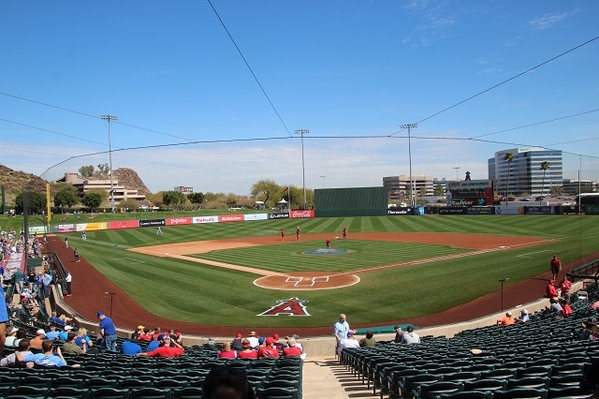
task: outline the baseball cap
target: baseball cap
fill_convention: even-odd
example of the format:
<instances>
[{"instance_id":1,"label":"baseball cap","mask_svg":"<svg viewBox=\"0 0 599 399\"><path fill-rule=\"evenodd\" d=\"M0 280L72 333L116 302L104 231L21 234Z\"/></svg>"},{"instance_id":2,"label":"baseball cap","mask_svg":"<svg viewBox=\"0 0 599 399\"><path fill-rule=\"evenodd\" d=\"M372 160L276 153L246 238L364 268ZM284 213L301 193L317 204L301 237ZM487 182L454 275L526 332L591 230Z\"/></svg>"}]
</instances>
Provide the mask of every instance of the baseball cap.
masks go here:
<instances>
[{"instance_id":1,"label":"baseball cap","mask_svg":"<svg viewBox=\"0 0 599 399\"><path fill-rule=\"evenodd\" d=\"M265 342L265 338L264 337L260 337L258 340L259 344L261 345Z\"/></svg>"},{"instance_id":2,"label":"baseball cap","mask_svg":"<svg viewBox=\"0 0 599 399\"><path fill-rule=\"evenodd\" d=\"M242 332L241 334L240 332L236 334L236 338L242 338Z\"/></svg>"},{"instance_id":3,"label":"baseball cap","mask_svg":"<svg viewBox=\"0 0 599 399\"><path fill-rule=\"evenodd\" d=\"M512 313L508 311L507 313L506 311L506 315L508 316L512 316Z\"/></svg>"},{"instance_id":4,"label":"baseball cap","mask_svg":"<svg viewBox=\"0 0 599 399\"><path fill-rule=\"evenodd\" d=\"M290 337L287 342L290 347L292 346L296 346L296 342L295 338L291 337Z\"/></svg>"},{"instance_id":5,"label":"baseball cap","mask_svg":"<svg viewBox=\"0 0 599 399\"><path fill-rule=\"evenodd\" d=\"M45 335L45 331L43 329L39 329L36 331L36 335Z\"/></svg>"},{"instance_id":6,"label":"baseball cap","mask_svg":"<svg viewBox=\"0 0 599 399\"><path fill-rule=\"evenodd\" d=\"M158 335L158 340L161 341L166 340L170 340L170 336L167 334L163 334L165 333Z\"/></svg>"},{"instance_id":7,"label":"baseball cap","mask_svg":"<svg viewBox=\"0 0 599 399\"><path fill-rule=\"evenodd\" d=\"M400 329L401 331L401 327L399 325L395 325L394 328L394 330L396 330Z\"/></svg>"},{"instance_id":8,"label":"baseball cap","mask_svg":"<svg viewBox=\"0 0 599 399\"><path fill-rule=\"evenodd\" d=\"M274 339L272 337L268 337L267 339L266 337L266 345L273 345L274 343Z\"/></svg>"},{"instance_id":9,"label":"baseball cap","mask_svg":"<svg viewBox=\"0 0 599 399\"><path fill-rule=\"evenodd\" d=\"M278 341L280 337L278 333L274 333L272 337L274 341Z\"/></svg>"},{"instance_id":10,"label":"baseball cap","mask_svg":"<svg viewBox=\"0 0 599 399\"><path fill-rule=\"evenodd\" d=\"M69 325L66 325L64 328L65 331L69 331L73 329L73 327Z\"/></svg>"},{"instance_id":11,"label":"baseball cap","mask_svg":"<svg viewBox=\"0 0 599 399\"><path fill-rule=\"evenodd\" d=\"M250 336L256 336L257 335L255 331L251 331L249 335Z\"/></svg>"},{"instance_id":12,"label":"baseball cap","mask_svg":"<svg viewBox=\"0 0 599 399\"><path fill-rule=\"evenodd\" d=\"M146 328L142 325L138 325L137 328L138 329L142 329L142 330Z\"/></svg>"},{"instance_id":13,"label":"baseball cap","mask_svg":"<svg viewBox=\"0 0 599 399\"><path fill-rule=\"evenodd\" d=\"M96 317L97 315L97 319L98 318L103 315L105 315L105 312L101 310L99 312L98 310Z\"/></svg>"},{"instance_id":14,"label":"baseball cap","mask_svg":"<svg viewBox=\"0 0 599 399\"><path fill-rule=\"evenodd\" d=\"M347 333L348 338L349 337L354 336L354 333L350 331L350 332Z\"/></svg>"},{"instance_id":15,"label":"baseball cap","mask_svg":"<svg viewBox=\"0 0 599 399\"><path fill-rule=\"evenodd\" d=\"M524 309L520 312L524 314L528 314L528 311L525 309Z\"/></svg>"}]
</instances>

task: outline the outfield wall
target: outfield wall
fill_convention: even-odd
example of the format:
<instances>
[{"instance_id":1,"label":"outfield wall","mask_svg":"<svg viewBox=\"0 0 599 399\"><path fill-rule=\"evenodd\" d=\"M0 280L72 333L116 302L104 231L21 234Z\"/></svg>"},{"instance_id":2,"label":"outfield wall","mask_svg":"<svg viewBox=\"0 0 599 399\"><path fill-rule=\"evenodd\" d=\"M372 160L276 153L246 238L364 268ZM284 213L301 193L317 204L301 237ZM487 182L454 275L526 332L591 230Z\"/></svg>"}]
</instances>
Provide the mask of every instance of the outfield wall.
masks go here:
<instances>
[{"instance_id":1,"label":"outfield wall","mask_svg":"<svg viewBox=\"0 0 599 399\"><path fill-rule=\"evenodd\" d=\"M167 226L219 223L234 223L269 220L294 219L301 219L318 217L349 216L383 216L444 215L555 215L578 214L578 206L495 206L453 207L438 206L418 207L396 207L386 208L381 212L362 208L351 210L349 206L339 211L292 210L288 212L268 213L237 213L203 216L188 216L131 220L124 220L105 222L90 222L52 225L47 232L45 226L29 227L30 234L58 233L71 233L76 232L144 228L155 228ZM584 215L599 215L599 206L583 206ZM361 195L366 195L369 191L364 191ZM327 189L333 191L346 189Z\"/></svg>"}]
</instances>

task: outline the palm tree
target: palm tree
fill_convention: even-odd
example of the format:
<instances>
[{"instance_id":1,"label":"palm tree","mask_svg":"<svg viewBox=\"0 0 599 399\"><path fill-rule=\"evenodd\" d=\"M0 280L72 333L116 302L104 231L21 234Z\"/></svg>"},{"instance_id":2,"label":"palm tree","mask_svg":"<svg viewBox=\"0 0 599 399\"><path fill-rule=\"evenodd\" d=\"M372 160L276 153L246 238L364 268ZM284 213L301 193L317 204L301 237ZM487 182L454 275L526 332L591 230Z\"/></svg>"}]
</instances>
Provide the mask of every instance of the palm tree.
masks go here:
<instances>
[{"instance_id":1,"label":"palm tree","mask_svg":"<svg viewBox=\"0 0 599 399\"><path fill-rule=\"evenodd\" d=\"M543 161L540 165L540 170L543 170L543 179L542 184L541 197L543 197L544 191L544 185L546 173L547 170L550 169L550 163L547 161ZM541 198L540 205L542 204L542 200Z\"/></svg>"},{"instance_id":2,"label":"palm tree","mask_svg":"<svg viewBox=\"0 0 599 399\"><path fill-rule=\"evenodd\" d=\"M508 198L509 182L511 170L511 165L514 160L514 154L510 152L506 152L504 155L504 160L507 161L508 165L507 181L506 188L506 207L508 204Z\"/></svg>"}]
</instances>

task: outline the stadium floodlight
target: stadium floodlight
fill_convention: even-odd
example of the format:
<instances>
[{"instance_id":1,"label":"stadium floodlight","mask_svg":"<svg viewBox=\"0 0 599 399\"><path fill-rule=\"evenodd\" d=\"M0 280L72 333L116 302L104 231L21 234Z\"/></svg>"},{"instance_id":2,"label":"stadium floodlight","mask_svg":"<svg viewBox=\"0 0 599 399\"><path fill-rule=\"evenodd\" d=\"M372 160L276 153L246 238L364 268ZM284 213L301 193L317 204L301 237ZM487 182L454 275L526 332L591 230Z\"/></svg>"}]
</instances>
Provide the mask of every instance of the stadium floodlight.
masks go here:
<instances>
[{"instance_id":1,"label":"stadium floodlight","mask_svg":"<svg viewBox=\"0 0 599 399\"><path fill-rule=\"evenodd\" d=\"M399 128L408 130L408 137L409 159L409 169L410 191L410 200L411 208L415 206L413 195L414 188L413 183L412 172L412 168L411 145L411 129L419 127L417 123L410 123L406 124L401 124Z\"/></svg>"},{"instance_id":2,"label":"stadium floodlight","mask_svg":"<svg viewBox=\"0 0 599 399\"><path fill-rule=\"evenodd\" d=\"M458 173L461 168L460 166L454 166L453 168L456 172L456 181L459 181L459 178Z\"/></svg>"},{"instance_id":3,"label":"stadium floodlight","mask_svg":"<svg viewBox=\"0 0 599 399\"><path fill-rule=\"evenodd\" d=\"M114 192L113 175L112 158L111 135L110 128L110 124L111 120L118 120L118 117L115 115L106 114L102 114L100 119L107 120L108 126L108 134L109 154L109 158L110 180L110 188L111 208L111 212L114 213L115 209Z\"/></svg>"},{"instance_id":4,"label":"stadium floodlight","mask_svg":"<svg viewBox=\"0 0 599 399\"><path fill-rule=\"evenodd\" d=\"M302 174L303 196L303 208L301 209L307 209L306 191L305 182L305 173L304 150L304 134L310 133L310 129L298 129L294 130L295 135L296 134L300 134L301 136L301 144L302 166ZM289 204L290 210L291 208L291 204Z\"/></svg>"}]
</instances>

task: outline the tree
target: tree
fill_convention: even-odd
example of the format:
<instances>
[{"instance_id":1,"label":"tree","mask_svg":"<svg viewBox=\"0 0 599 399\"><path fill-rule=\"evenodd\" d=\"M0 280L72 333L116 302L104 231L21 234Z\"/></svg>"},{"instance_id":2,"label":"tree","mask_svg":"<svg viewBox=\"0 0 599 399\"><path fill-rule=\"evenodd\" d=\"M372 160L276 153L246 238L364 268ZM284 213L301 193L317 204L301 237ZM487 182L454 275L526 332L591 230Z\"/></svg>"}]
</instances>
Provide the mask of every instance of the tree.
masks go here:
<instances>
[{"instance_id":1,"label":"tree","mask_svg":"<svg viewBox=\"0 0 599 399\"><path fill-rule=\"evenodd\" d=\"M139 209L139 202L134 199L128 199L121 201L118 205L119 209L120 208L126 209L131 211Z\"/></svg>"},{"instance_id":2,"label":"tree","mask_svg":"<svg viewBox=\"0 0 599 399\"><path fill-rule=\"evenodd\" d=\"M73 206L79 202L79 197L77 189L73 185L68 185L61 188L54 196L54 205L61 208L61 212L64 213L64 208Z\"/></svg>"},{"instance_id":3,"label":"tree","mask_svg":"<svg viewBox=\"0 0 599 399\"><path fill-rule=\"evenodd\" d=\"M89 165L87 166L83 166L78 169L79 173L82 177L89 178L93 176L95 170L93 165Z\"/></svg>"},{"instance_id":4,"label":"tree","mask_svg":"<svg viewBox=\"0 0 599 399\"><path fill-rule=\"evenodd\" d=\"M182 192L174 191L164 191L163 194L163 201L164 205L169 206L173 205L173 209L182 209L184 204L187 200L185 196Z\"/></svg>"},{"instance_id":5,"label":"tree","mask_svg":"<svg viewBox=\"0 0 599 399\"><path fill-rule=\"evenodd\" d=\"M544 188L546 172L549 168L550 170L550 163L547 161L542 161L540 165L540 169L543 170L543 178L542 183L541 198L544 194ZM542 199L540 202L541 205L542 201Z\"/></svg>"},{"instance_id":6,"label":"tree","mask_svg":"<svg viewBox=\"0 0 599 399\"><path fill-rule=\"evenodd\" d=\"M255 199L263 201L269 207L274 206L277 199L274 195L281 193L282 189L277 183L272 180L268 179L260 180L253 185L251 190L251 194Z\"/></svg>"},{"instance_id":7,"label":"tree","mask_svg":"<svg viewBox=\"0 0 599 399\"><path fill-rule=\"evenodd\" d=\"M504 160L507 161L508 165L507 181L506 188L506 197L505 195L506 207L508 204L508 197L509 183L511 171L511 167L512 163L513 162L515 157L513 153L507 151L504 155Z\"/></svg>"},{"instance_id":8,"label":"tree","mask_svg":"<svg viewBox=\"0 0 599 399\"><path fill-rule=\"evenodd\" d=\"M29 202L29 210L28 214L38 214L43 212L46 207L46 194L34 191L20 192L15 198L15 211L18 213L24 213L24 193L28 196Z\"/></svg>"},{"instance_id":9,"label":"tree","mask_svg":"<svg viewBox=\"0 0 599 399\"><path fill-rule=\"evenodd\" d=\"M98 208L102 202L103 201L102 194L96 191L88 191L84 196L81 202L85 206L90 209L91 212L95 212L93 211Z\"/></svg>"},{"instance_id":10,"label":"tree","mask_svg":"<svg viewBox=\"0 0 599 399\"><path fill-rule=\"evenodd\" d=\"M445 193L445 189L444 185L439 183L439 184L436 185L434 189L434 195L437 196L443 196Z\"/></svg>"},{"instance_id":11,"label":"tree","mask_svg":"<svg viewBox=\"0 0 599 399\"><path fill-rule=\"evenodd\" d=\"M188 200L193 204L195 209L198 209L200 206L204 201L204 194L200 192L195 192L187 195Z\"/></svg>"},{"instance_id":12,"label":"tree","mask_svg":"<svg viewBox=\"0 0 599 399\"><path fill-rule=\"evenodd\" d=\"M551 195L555 196L559 196L563 194L563 187L561 186L555 185L551 187L550 190Z\"/></svg>"},{"instance_id":13,"label":"tree","mask_svg":"<svg viewBox=\"0 0 599 399\"><path fill-rule=\"evenodd\" d=\"M427 190L425 185L424 185L420 187L419 191L419 195L421 198L426 197L427 193Z\"/></svg>"},{"instance_id":14,"label":"tree","mask_svg":"<svg viewBox=\"0 0 599 399\"><path fill-rule=\"evenodd\" d=\"M100 177L105 177L109 175L110 169L108 163L103 163L105 164L101 164L97 165L98 169L98 174L99 172Z\"/></svg>"}]
</instances>

